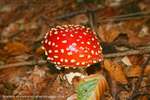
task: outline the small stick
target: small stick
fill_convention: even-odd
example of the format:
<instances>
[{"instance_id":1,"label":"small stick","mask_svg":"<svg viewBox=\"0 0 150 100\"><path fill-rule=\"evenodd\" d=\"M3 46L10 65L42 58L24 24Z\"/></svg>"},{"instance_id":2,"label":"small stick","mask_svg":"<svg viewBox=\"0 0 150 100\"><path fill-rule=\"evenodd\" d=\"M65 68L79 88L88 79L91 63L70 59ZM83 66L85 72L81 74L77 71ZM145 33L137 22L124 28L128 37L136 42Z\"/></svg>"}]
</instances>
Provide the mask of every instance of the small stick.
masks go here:
<instances>
[{"instance_id":1,"label":"small stick","mask_svg":"<svg viewBox=\"0 0 150 100\"><path fill-rule=\"evenodd\" d=\"M5 64L7 65L0 66L0 69L8 68L13 67L17 67L26 66L39 65L46 64L46 61L44 60L40 60L36 62L34 61L27 61L21 62L10 64Z\"/></svg>"},{"instance_id":2,"label":"small stick","mask_svg":"<svg viewBox=\"0 0 150 100\"><path fill-rule=\"evenodd\" d=\"M106 54L105 53L104 58L111 58L124 56L133 55L142 54L146 54L150 53L150 46L146 46L148 47L140 47L136 49L138 50L131 50L117 53L115 53ZM27 61L10 64L2 65L1 64L0 69L1 69L13 67L29 66L30 66L38 64L36 65L42 65L47 63L48 62L44 60L40 60L36 62L34 61Z\"/></svg>"},{"instance_id":3,"label":"small stick","mask_svg":"<svg viewBox=\"0 0 150 100\"><path fill-rule=\"evenodd\" d=\"M104 58L111 58L118 57L131 55L144 54L150 53L150 47L143 47L143 50L142 48L138 50L139 49L135 50L130 50L122 52L114 53L106 54L105 53Z\"/></svg>"}]
</instances>

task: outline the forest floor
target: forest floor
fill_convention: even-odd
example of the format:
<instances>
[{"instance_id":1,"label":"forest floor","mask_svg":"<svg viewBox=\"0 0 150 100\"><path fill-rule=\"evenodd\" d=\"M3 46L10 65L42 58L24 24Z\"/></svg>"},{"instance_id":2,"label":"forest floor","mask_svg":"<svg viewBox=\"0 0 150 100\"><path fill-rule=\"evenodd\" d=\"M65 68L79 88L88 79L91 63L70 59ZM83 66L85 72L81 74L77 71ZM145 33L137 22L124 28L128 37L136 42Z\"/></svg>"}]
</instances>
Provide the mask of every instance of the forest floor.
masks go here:
<instances>
[{"instance_id":1,"label":"forest floor","mask_svg":"<svg viewBox=\"0 0 150 100\"><path fill-rule=\"evenodd\" d=\"M97 0L90 1L90 0L44 0L0 0L0 95L5 96L9 95L22 96L51 96L51 100L66 100L67 97L70 100L75 100L76 96L76 88L73 84L69 84L67 81L61 80L60 75L64 73L57 70L54 65L47 62L45 58L44 52L41 47L42 46L41 42L46 32L51 28L57 25L72 24L80 24L88 26L92 28L97 34L101 42L101 45L103 49L104 61L99 65L93 65L86 69L86 72L89 74L98 72L102 70L102 72L107 81L108 85L107 91L101 91L106 93L102 96L101 95L102 100L150 100L150 31L150 4L149 0L134 0L120 1L111 2L111 0L103 0L100 2Z\"/></svg>"}]
</instances>

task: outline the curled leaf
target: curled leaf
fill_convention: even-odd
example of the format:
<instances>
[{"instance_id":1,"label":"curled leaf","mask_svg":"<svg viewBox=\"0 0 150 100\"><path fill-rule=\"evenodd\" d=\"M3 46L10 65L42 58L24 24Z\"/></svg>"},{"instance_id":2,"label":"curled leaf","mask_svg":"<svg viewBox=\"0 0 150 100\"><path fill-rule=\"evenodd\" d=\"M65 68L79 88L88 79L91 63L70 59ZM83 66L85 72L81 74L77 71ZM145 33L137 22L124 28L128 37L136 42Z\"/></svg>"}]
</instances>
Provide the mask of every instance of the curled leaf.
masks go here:
<instances>
[{"instance_id":1,"label":"curled leaf","mask_svg":"<svg viewBox=\"0 0 150 100\"><path fill-rule=\"evenodd\" d=\"M127 70L126 75L129 77L139 77L141 75L142 69L139 65L132 65L134 66L129 66L131 67Z\"/></svg>"},{"instance_id":2,"label":"curled leaf","mask_svg":"<svg viewBox=\"0 0 150 100\"><path fill-rule=\"evenodd\" d=\"M113 79L117 82L124 84L127 84L128 82L123 71L122 66L117 63L107 59L105 60L104 61L104 68L107 70L111 77Z\"/></svg>"},{"instance_id":3,"label":"curled leaf","mask_svg":"<svg viewBox=\"0 0 150 100\"><path fill-rule=\"evenodd\" d=\"M104 93L107 87L107 82L104 76L100 74L95 74L90 76L89 76L85 78L82 80L81 81L78 86L77 89L77 97L78 99L76 100L100 100L101 97Z\"/></svg>"},{"instance_id":4,"label":"curled leaf","mask_svg":"<svg viewBox=\"0 0 150 100\"><path fill-rule=\"evenodd\" d=\"M7 43L5 47L4 48L4 49L8 54L13 55L18 55L26 53L30 51L30 50L25 44L18 42L9 42L11 43Z\"/></svg>"}]
</instances>

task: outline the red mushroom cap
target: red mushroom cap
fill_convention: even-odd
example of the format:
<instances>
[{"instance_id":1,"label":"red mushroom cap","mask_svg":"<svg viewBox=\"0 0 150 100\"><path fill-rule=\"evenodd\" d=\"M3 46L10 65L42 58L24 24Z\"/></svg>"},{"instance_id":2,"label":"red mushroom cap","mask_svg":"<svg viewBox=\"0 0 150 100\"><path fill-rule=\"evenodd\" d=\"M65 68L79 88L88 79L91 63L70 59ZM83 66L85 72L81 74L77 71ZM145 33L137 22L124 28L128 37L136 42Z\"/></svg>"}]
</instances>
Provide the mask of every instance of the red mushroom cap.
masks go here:
<instances>
[{"instance_id":1,"label":"red mushroom cap","mask_svg":"<svg viewBox=\"0 0 150 100\"><path fill-rule=\"evenodd\" d=\"M103 60L102 51L102 49L98 40L94 32L89 28L79 25L64 25L60 26L56 26L56 28L51 28L51 29L45 36L43 42L42 40L43 46L43 47L45 50L45 54L47 55L47 59L51 61L53 63L61 67L86 67L91 65L91 64L99 62Z\"/></svg>"}]
</instances>

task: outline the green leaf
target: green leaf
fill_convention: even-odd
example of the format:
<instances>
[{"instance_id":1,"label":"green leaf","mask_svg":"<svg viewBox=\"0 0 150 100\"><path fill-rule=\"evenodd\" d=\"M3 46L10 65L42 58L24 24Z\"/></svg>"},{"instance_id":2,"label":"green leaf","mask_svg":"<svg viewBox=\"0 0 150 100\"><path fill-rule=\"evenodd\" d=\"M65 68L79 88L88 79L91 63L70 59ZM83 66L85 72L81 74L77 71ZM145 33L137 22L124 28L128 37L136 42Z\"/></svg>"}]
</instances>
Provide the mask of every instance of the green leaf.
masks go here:
<instances>
[{"instance_id":1,"label":"green leaf","mask_svg":"<svg viewBox=\"0 0 150 100\"><path fill-rule=\"evenodd\" d=\"M104 77L102 76L104 75L96 74L94 75L88 76L88 77L82 80L79 84L77 88L77 96L78 100L99 100L102 95L105 91L107 86L107 83Z\"/></svg>"}]
</instances>

